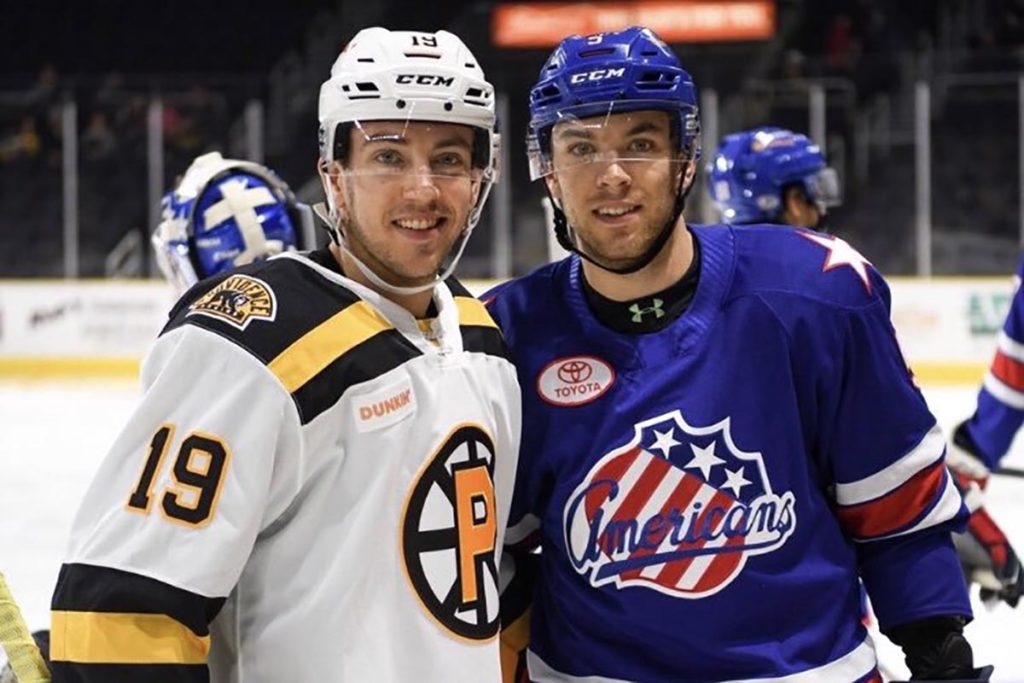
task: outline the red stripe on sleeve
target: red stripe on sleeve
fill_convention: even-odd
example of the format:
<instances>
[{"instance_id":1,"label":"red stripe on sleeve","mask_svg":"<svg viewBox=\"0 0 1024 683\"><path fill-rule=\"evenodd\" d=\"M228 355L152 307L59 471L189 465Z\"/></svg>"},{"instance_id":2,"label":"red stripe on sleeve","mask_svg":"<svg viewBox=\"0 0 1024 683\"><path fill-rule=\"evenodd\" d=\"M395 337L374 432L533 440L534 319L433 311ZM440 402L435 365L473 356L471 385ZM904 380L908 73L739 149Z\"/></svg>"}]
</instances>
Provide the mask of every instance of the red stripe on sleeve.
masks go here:
<instances>
[{"instance_id":1,"label":"red stripe on sleeve","mask_svg":"<svg viewBox=\"0 0 1024 683\"><path fill-rule=\"evenodd\" d=\"M1014 390L1024 392L1024 363L1004 354L1002 351L997 351L992 364L992 372L995 377Z\"/></svg>"},{"instance_id":2,"label":"red stripe on sleeve","mask_svg":"<svg viewBox=\"0 0 1024 683\"><path fill-rule=\"evenodd\" d=\"M844 527L856 538L867 539L886 535L895 531L915 520L941 493L944 483L945 464L941 459L934 464L916 474L894 490L875 500L851 506L838 506L836 513Z\"/></svg>"}]
</instances>

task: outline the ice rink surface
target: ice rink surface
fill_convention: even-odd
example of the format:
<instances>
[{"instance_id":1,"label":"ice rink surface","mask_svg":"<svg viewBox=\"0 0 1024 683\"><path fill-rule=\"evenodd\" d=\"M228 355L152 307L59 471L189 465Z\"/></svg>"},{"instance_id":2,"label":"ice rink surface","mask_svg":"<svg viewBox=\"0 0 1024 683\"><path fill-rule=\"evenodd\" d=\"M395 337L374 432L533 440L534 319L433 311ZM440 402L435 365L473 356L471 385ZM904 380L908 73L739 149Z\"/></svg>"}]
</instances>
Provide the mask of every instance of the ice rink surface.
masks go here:
<instances>
[{"instance_id":1,"label":"ice rink surface","mask_svg":"<svg viewBox=\"0 0 1024 683\"><path fill-rule=\"evenodd\" d=\"M95 469L124 422L130 417L137 397L137 384L130 381L5 381L0 383L0 568L32 629L49 627L48 606L73 515ZM1002 603L990 611L975 598L975 620L966 630L975 651L976 662L996 664L996 682L1024 683L1024 604L1014 611ZM1024 553L1024 479L994 477L989 488L989 508L1019 551ZM965 387L925 387L924 394L946 432L972 410L976 389ZM899 652L879 635L875 640L882 660L893 674L905 676ZM1024 443L1018 442L1005 465L1024 469Z\"/></svg>"}]
</instances>

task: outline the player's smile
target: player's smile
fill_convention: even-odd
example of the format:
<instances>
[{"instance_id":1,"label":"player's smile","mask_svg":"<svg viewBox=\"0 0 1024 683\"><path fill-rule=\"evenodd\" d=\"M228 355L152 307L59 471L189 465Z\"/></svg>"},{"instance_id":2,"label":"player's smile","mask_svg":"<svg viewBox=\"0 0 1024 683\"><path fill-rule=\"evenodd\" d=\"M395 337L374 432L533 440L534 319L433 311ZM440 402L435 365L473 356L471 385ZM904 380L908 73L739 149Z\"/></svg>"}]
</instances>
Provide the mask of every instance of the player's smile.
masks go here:
<instances>
[{"instance_id":1,"label":"player's smile","mask_svg":"<svg viewBox=\"0 0 1024 683\"><path fill-rule=\"evenodd\" d=\"M600 223L611 226L620 226L628 224L640 217L643 207L641 204L629 201L616 201L612 202L602 202L590 212L597 218Z\"/></svg>"}]
</instances>

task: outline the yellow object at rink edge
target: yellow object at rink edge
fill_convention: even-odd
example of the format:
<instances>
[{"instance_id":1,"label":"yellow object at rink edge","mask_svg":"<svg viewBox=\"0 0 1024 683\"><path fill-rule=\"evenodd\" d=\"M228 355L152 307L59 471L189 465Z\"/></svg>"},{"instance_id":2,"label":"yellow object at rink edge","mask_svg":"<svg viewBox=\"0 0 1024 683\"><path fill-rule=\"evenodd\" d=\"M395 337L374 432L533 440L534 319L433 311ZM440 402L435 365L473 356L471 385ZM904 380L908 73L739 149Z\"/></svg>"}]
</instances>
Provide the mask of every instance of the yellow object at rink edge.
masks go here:
<instances>
[{"instance_id":1,"label":"yellow object at rink edge","mask_svg":"<svg viewBox=\"0 0 1024 683\"><path fill-rule=\"evenodd\" d=\"M0 379L22 379L77 378L136 378L139 374L141 359L132 357L99 358L77 357L0 357Z\"/></svg>"},{"instance_id":2,"label":"yellow object at rink edge","mask_svg":"<svg viewBox=\"0 0 1024 683\"><path fill-rule=\"evenodd\" d=\"M37 357L0 357L0 379L92 378L119 378L132 379L138 376L141 358ZM911 365L917 383L927 385L980 385L988 366L982 363L930 362L918 362Z\"/></svg>"}]
</instances>

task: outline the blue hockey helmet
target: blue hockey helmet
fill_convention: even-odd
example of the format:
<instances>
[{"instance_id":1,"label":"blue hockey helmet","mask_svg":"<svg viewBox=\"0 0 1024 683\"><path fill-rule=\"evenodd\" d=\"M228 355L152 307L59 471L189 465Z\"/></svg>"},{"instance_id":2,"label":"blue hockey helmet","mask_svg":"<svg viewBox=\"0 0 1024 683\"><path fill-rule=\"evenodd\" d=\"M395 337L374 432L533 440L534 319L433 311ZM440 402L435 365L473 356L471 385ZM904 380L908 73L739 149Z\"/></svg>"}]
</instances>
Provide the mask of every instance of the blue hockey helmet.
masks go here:
<instances>
[{"instance_id":1,"label":"blue hockey helmet","mask_svg":"<svg viewBox=\"0 0 1024 683\"><path fill-rule=\"evenodd\" d=\"M530 116L527 146L532 179L536 180L552 170L550 139L552 128L558 123L569 118L579 119L642 110L663 110L671 115L680 150L693 159L699 155L699 128L697 94L693 81L673 51L648 28L632 27L622 31L570 37L563 40L543 65L538 80L530 92L529 104Z\"/></svg>"},{"instance_id":2,"label":"blue hockey helmet","mask_svg":"<svg viewBox=\"0 0 1024 683\"><path fill-rule=\"evenodd\" d=\"M692 79L672 50L648 28L632 27L622 31L565 38L542 66L537 82L530 91L530 118L527 141L527 152L533 181L555 172L552 145L552 133L557 124L574 122L589 127L601 127L613 115L645 111L663 111L667 113L679 156L671 161L680 163L679 182L673 208L659 234L644 254L628 266L614 269L599 263L578 249L564 211L552 197L555 236L562 247L611 272L625 274L638 271L652 261L666 244L683 210L692 177L687 167L700 156L697 93ZM603 156L599 153L585 158L584 163Z\"/></svg>"},{"instance_id":3,"label":"blue hockey helmet","mask_svg":"<svg viewBox=\"0 0 1024 683\"><path fill-rule=\"evenodd\" d=\"M197 157L174 188L162 199L162 218L152 238L158 264L165 276L181 292L200 280L231 268L267 258L283 251L315 247L314 224L310 208L298 202L285 182L268 168L256 163L223 158L217 151Z\"/></svg>"},{"instance_id":4,"label":"blue hockey helmet","mask_svg":"<svg viewBox=\"0 0 1024 683\"><path fill-rule=\"evenodd\" d=\"M804 135L776 127L762 127L725 136L708 166L708 190L726 222L738 224L775 221L783 209L783 193L786 186L797 185L802 189L807 199L815 204L821 217L826 214L827 208L841 205L840 188L835 170L827 166L820 148Z\"/></svg>"}]
</instances>

